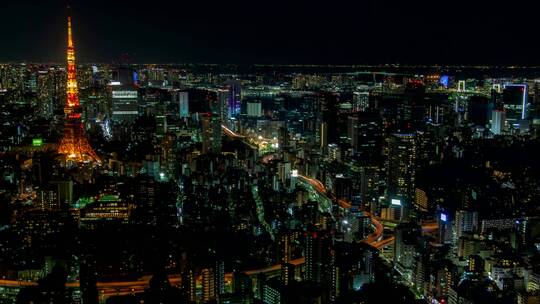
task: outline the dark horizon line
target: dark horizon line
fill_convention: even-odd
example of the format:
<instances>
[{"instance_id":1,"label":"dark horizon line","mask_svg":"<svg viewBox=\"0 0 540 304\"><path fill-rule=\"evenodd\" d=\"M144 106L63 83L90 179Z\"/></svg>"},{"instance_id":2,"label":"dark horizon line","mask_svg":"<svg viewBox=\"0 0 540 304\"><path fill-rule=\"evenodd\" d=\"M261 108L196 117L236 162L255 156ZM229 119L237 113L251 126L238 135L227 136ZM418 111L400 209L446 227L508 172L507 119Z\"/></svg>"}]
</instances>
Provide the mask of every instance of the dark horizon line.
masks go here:
<instances>
[{"instance_id":1,"label":"dark horizon line","mask_svg":"<svg viewBox=\"0 0 540 304\"><path fill-rule=\"evenodd\" d=\"M135 62L125 63L90 61L78 62L77 65L105 64L112 65L195 65L218 66L229 66L233 65L240 66L253 66L270 67L274 66L279 67L381 67L408 68L421 67L444 68L464 67L473 68L506 68L515 69L540 68L540 64L531 65L525 64L506 64L474 63L458 63L454 64L432 63L358 63L344 64L338 63L334 64L330 63L238 63L230 62L226 63L206 62ZM65 62L45 61L32 61L14 60L12 61L0 61L0 64L29 64L60 65L65 65Z\"/></svg>"}]
</instances>

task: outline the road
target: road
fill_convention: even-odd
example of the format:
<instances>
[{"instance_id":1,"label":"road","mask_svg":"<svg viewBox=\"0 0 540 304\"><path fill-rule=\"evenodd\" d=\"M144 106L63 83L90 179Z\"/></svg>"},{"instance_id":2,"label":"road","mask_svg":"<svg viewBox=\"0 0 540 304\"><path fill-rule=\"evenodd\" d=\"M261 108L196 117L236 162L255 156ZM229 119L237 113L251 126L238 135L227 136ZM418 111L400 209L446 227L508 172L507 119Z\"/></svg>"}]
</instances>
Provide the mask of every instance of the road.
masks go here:
<instances>
[{"instance_id":1,"label":"road","mask_svg":"<svg viewBox=\"0 0 540 304\"><path fill-rule=\"evenodd\" d=\"M263 202L259 194L257 185L253 185L255 186L252 186L252 194L254 199L256 203L256 210L258 219L261 224L269 234L270 235L272 240L275 240L275 236L273 231L269 224L266 222L265 217Z\"/></svg>"},{"instance_id":2,"label":"road","mask_svg":"<svg viewBox=\"0 0 540 304\"><path fill-rule=\"evenodd\" d=\"M383 225L373 215L368 212L364 212L370 219L375 231L367 237L364 241L378 249L382 248L393 243L396 237L392 236L385 239L381 239L384 231ZM322 194L331 196L331 199L335 200L335 196L328 193L326 188L322 182L316 179L310 178L304 175L298 175L298 177L303 179L313 186L316 190ZM422 224L422 228L423 232L432 232L438 229L438 224L435 222L427 222ZM337 200L337 202L340 207L344 209L348 209L352 208L351 202L342 199Z\"/></svg>"},{"instance_id":3,"label":"road","mask_svg":"<svg viewBox=\"0 0 540 304\"><path fill-rule=\"evenodd\" d=\"M222 124L222 126L221 124L222 129L226 135L232 138L244 139L245 137L245 136L238 134L231 130L226 126Z\"/></svg>"},{"instance_id":4,"label":"road","mask_svg":"<svg viewBox=\"0 0 540 304\"><path fill-rule=\"evenodd\" d=\"M383 234L384 229L383 225L368 212L363 212L366 216L370 217L372 225L376 229L369 236L363 241L369 244L373 244L379 241ZM330 199L336 199L333 195L328 193L326 188L322 182L316 179L310 178L304 175L298 175L298 177L305 180L311 185L321 194L327 196L331 196ZM353 208L350 202L339 199L338 203L342 208L347 209Z\"/></svg>"}]
</instances>

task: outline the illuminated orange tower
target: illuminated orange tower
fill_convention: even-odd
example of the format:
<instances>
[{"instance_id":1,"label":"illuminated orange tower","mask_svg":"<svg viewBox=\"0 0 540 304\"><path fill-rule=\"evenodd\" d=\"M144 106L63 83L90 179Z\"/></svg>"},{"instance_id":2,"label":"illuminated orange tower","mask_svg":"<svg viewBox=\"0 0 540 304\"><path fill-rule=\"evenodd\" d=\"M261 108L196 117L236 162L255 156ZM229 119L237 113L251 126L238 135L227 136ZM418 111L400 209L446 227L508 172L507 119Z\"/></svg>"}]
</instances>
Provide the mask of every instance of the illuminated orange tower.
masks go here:
<instances>
[{"instance_id":1,"label":"illuminated orange tower","mask_svg":"<svg viewBox=\"0 0 540 304\"><path fill-rule=\"evenodd\" d=\"M59 154L63 155L67 163L99 163L100 160L90 145L86 137L81 120L81 111L79 101L79 95L76 77L75 52L72 36L71 18L69 15L68 20L68 36L67 59L67 96L66 105L64 109L66 121L65 120L64 134L58 149Z\"/></svg>"}]
</instances>

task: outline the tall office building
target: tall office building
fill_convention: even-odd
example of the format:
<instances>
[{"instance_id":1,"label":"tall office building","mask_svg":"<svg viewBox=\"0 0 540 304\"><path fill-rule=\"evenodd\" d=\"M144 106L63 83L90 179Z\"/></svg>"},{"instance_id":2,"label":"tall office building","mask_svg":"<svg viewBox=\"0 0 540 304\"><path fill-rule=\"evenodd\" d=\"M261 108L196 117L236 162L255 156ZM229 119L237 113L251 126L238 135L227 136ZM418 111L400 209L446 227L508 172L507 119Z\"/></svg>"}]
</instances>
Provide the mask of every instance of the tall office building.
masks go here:
<instances>
[{"instance_id":1,"label":"tall office building","mask_svg":"<svg viewBox=\"0 0 540 304\"><path fill-rule=\"evenodd\" d=\"M139 108L138 99L138 92L136 88L131 86L112 86L111 98L112 112L112 121L116 123L129 123L135 121L139 115L138 106Z\"/></svg>"},{"instance_id":2,"label":"tall office building","mask_svg":"<svg viewBox=\"0 0 540 304\"><path fill-rule=\"evenodd\" d=\"M221 136L222 138L221 120L217 114L212 114L210 115L203 115L201 120L202 126L202 152L206 154L207 153L221 153Z\"/></svg>"},{"instance_id":3,"label":"tall office building","mask_svg":"<svg viewBox=\"0 0 540 304\"><path fill-rule=\"evenodd\" d=\"M415 190L415 202L414 204L417 209L424 212L428 210L428 202L429 204L428 198L426 193L423 189L417 188Z\"/></svg>"},{"instance_id":4,"label":"tall office building","mask_svg":"<svg viewBox=\"0 0 540 304\"><path fill-rule=\"evenodd\" d=\"M225 266L224 261L218 259L215 263L215 269L214 273L215 277L214 281L215 283L216 295L218 298L225 293Z\"/></svg>"},{"instance_id":5,"label":"tall office building","mask_svg":"<svg viewBox=\"0 0 540 304\"><path fill-rule=\"evenodd\" d=\"M462 210L457 210L455 216L455 222L454 220L455 226L456 238L458 239L467 233L473 233L478 231L479 226L478 215L478 211Z\"/></svg>"},{"instance_id":6,"label":"tall office building","mask_svg":"<svg viewBox=\"0 0 540 304\"><path fill-rule=\"evenodd\" d=\"M281 282L283 286L287 286L293 282L294 282L295 278L295 267L293 264L287 263L282 263L281 268Z\"/></svg>"},{"instance_id":7,"label":"tall office building","mask_svg":"<svg viewBox=\"0 0 540 304\"><path fill-rule=\"evenodd\" d=\"M80 283L81 299L83 304L99 304L99 292L97 288L97 277L96 268L97 264L95 256L91 254L86 254L84 253L79 256L79 277Z\"/></svg>"},{"instance_id":8,"label":"tall office building","mask_svg":"<svg viewBox=\"0 0 540 304\"><path fill-rule=\"evenodd\" d=\"M194 272L191 268L187 268L182 271L181 277L182 287L183 290L188 303L192 303L196 302L197 295L196 292L196 277Z\"/></svg>"},{"instance_id":9,"label":"tall office building","mask_svg":"<svg viewBox=\"0 0 540 304\"><path fill-rule=\"evenodd\" d=\"M285 297L284 298L284 294L283 285L278 280L272 279L265 283L263 289L262 302L266 304L281 304Z\"/></svg>"},{"instance_id":10,"label":"tall office building","mask_svg":"<svg viewBox=\"0 0 540 304\"><path fill-rule=\"evenodd\" d=\"M411 271L411 280L412 284L416 291L422 294L426 294L427 289L430 278L430 256L425 252L421 252L415 255L413 259L413 263Z\"/></svg>"},{"instance_id":11,"label":"tall office building","mask_svg":"<svg viewBox=\"0 0 540 304\"><path fill-rule=\"evenodd\" d=\"M363 112L361 113L356 113L356 115L348 117L348 137L354 154L363 159L375 159L381 155L382 147L382 138L381 119L378 112Z\"/></svg>"},{"instance_id":12,"label":"tall office building","mask_svg":"<svg viewBox=\"0 0 540 304\"><path fill-rule=\"evenodd\" d=\"M528 84L505 84L503 91L503 100L504 108L506 112L506 116L508 120L516 121L525 119L527 117L528 89Z\"/></svg>"},{"instance_id":13,"label":"tall office building","mask_svg":"<svg viewBox=\"0 0 540 304\"><path fill-rule=\"evenodd\" d=\"M499 135L503 133L505 131L506 127L506 112L503 110L493 110L492 112L491 127L491 132L495 135Z\"/></svg>"},{"instance_id":14,"label":"tall office building","mask_svg":"<svg viewBox=\"0 0 540 304\"><path fill-rule=\"evenodd\" d=\"M357 149L358 151L359 143L359 135L358 137L359 130L358 132L359 126L359 117L356 115L352 116L349 116L347 122L347 134L354 153Z\"/></svg>"},{"instance_id":15,"label":"tall office building","mask_svg":"<svg viewBox=\"0 0 540 304\"><path fill-rule=\"evenodd\" d=\"M321 243L316 232L308 232L306 236L306 246L304 255L306 259L305 279L309 281L313 280L314 281L320 280L320 275L322 266L320 262L320 257L322 253Z\"/></svg>"},{"instance_id":16,"label":"tall office building","mask_svg":"<svg viewBox=\"0 0 540 304\"><path fill-rule=\"evenodd\" d=\"M157 186L155 179L149 176L144 175L140 175L137 179L134 191L137 195L138 199L138 203L142 210L145 210L144 216L141 220L148 225L157 225L157 219L156 208L158 201L158 195Z\"/></svg>"},{"instance_id":17,"label":"tall office building","mask_svg":"<svg viewBox=\"0 0 540 304\"><path fill-rule=\"evenodd\" d=\"M327 274L327 267L329 264L330 239L326 234L319 232L307 232L306 236L305 251L304 255L306 260L305 277L305 281L311 281L317 284L320 284L325 281Z\"/></svg>"},{"instance_id":18,"label":"tall office building","mask_svg":"<svg viewBox=\"0 0 540 304\"><path fill-rule=\"evenodd\" d=\"M334 144L330 144L327 146L328 152L328 158L333 161L340 161L341 159L341 149L338 145Z\"/></svg>"},{"instance_id":19,"label":"tall office building","mask_svg":"<svg viewBox=\"0 0 540 304\"><path fill-rule=\"evenodd\" d=\"M241 86L239 82L235 81L229 81L226 83L228 90L228 118L231 119L239 115L240 114L241 106Z\"/></svg>"},{"instance_id":20,"label":"tall office building","mask_svg":"<svg viewBox=\"0 0 540 304\"><path fill-rule=\"evenodd\" d=\"M217 102L218 106L220 109L220 116L221 120L224 124L229 125L227 122L229 117L228 108L229 94L229 90L226 88L219 88L217 91Z\"/></svg>"},{"instance_id":21,"label":"tall office building","mask_svg":"<svg viewBox=\"0 0 540 304\"><path fill-rule=\"evenodd\" d=\"M68 206L72 203L73 203L73 181L69 180L64 180L60 181L51 181L51 185L56 185L57 189L57 195L58 203L59 207L63 207Z\"/></svg>"},{"instance_id":22,"label":"tall office building","mask_svg":"<svg viewBox=\"0 0 540 304\"><path fill-rule=\"evenodd\" d=\"M288 147L289 147L289 134L286 125L279 127L278 134L278 144L279 148L284 149Z\"/></svg>"},{"instance_id":23,"label":"tall office building","mask_svg":"<svg viewBox=\"0 0 540 304\"><path fill-rule=\"evenodd\" d=\"M320 126L320 149L324 149L328 144L328 125L326 122L322 122Z\"/></svg>"},{"instance_id":24,"label":"tall office building","mask_svg":"<svg viewBox=\"0 0 540 304\"><path fill-rule=\"evenodd\" d=\"M212 267L202 268L201 278L202 276L202 298L204 303L209 303L215 301L217 296L216 293L215 270Z\"/></svg>"},{"instance_id":25,"label":"tall office building","mask_svg":"<svg viewBox=\"0 0 540 304\"><path fill-rule=\"evenodd\" d=\"M421 228L418 224L414 223L403 223L398 225L395 229L394 261L395 267L399 269L401 273L410 274L412 269L414 256L416 255L416 247L418 243L418 240L421 235Z\"/></svg>"},{"instance_id":26,"label":"tall office building","mask_svg":"<svg viewBox=\"0 0 540 304\"><path fill-rule=\"evenodd\" d=\"M387 185L388 192L388 196L391 201L398 200L403 207L402 220L408 220L409 213L415 196L415 176L416 154L416 145L415 140L416 138L414 134L400 134L396 133L389 138L388 149Z\"/></svg>"},{"instance_id":27,"label":"tall office building","mask_svg":"<svg viewBox=\"0 0 540 304\"><path fill-rule=\"evenodd\" d=\"M340 199L345 200L350 202L352 200L353 190L353 182L350 177L346 177L341 174L336 176L334 180L334 191L337 199L340 200Z\"/></svg>"},{"instance_id":28,"label":"tall office building","mask_svg":"<svg viewBox=\"0 0 540 304\"><path fill-rule=\"evenodd\" d=\"M474 125L479 126L485 127L488 122L490 110L490 103L488 98L480 96L471 96L468 101L468 121Z\"/></svg>"},{"instance_id":29,"label":"tall office building","mask_svg":"<svg viewBox=\"0 0 540 304\"><path fill-rule=\"evenodd\" d=\"M189 101L188 92L176 91L174 91L172 97L173 95L173 102L177 102L179 106L179 117L182 118L188 118L189 116Z\"/></svg>"},{"instance_id":30,"label":"tall office building","mask_svg":"<svg viewBox=\"0 0 540 304\"><path fill-rule=\"evenodd\" d=\"M425 87L420 83L414 81L407 83L404 94L404 99L398 106L397 111L398 125L401 130L414 131L421 130L425 128L427 116Z\"/></svg>"},{"instance_id":31,"label":"tall office building","mask_svg":"<svg viewBox=\"0 0 540 304\"><path fill-rule=\"evenodd\" d=\"M256 101L258 102L248 102L247 105L247 116L250 117L258 117L262 115L262 106L260 101Z\"/></svg>"},{"instance_id":32,"label":"tall office building","mask_svg":"<svg viewBox=\"0 0 540 304\"><path fill-rule=\"evenodd\" d=\"M112 80L113 80L120 85L127 86L132 86L136 85L136 83L138 75L128 64L123 63L123 64L119 66L113 71Z\"/></svg>"},{"instance_id":33,"label":"tall office building","mask_svg":"<svg viewBox=\"0 0 540 304\"><path fill-rule=\"evenodd\" d=\"M392 198L389 205L385 208L381 208L381 218L396 221L407 220L408 213L405 213L404 205L402 203L400 199L396 199Z\"/></svg>"},{"instance_id":34,"label":"tall office building","mask_svg":"<svg viewBox=\"0 0 540 304\"><path fill-rule=\"evenodd\" d=\"M290 262L292 255L294 236L295 234L291 232L285 231L279 233L278 238L277 255L277 259L279 262L288 263Z\"/></svg>"},{"instance_id":35,"label":"tall office building","mask_svg":"<svg viewBox=\"0 0 540 304\"><path fill-rule=\"evenodd\" d=\"M203 303L212 303L219 300L220 296L225 293L225 275L224 262L218 259L214 264L207 267L203 268L201 272L202 286L202 297Z\"/></svg>"},{"instance_id":36,"label":"tall office building","mask_svg":"<svg viewBox=\"0 0 540 304\"><path fill-rule=\"evenodd\" d=\"M36 115L43 117L47 119L51 119L54 111L54 98L53 81L54 77L52 72L49 70L39 70L37 78L37 104Z\"/></svg>"},{"instance_id":37,"label":"tall office building","mask_svg":"<svg viewBox=\"0 0 540 304\"><path fill-rule=\"evenodd\" d=\"M438 233L439 239L440 240L438 240L440 244L451 244L453 240L453 227L452 222L449 215L445 212L440 212L437 216L437 221L439 229Z\"/></svg>"},{"instance_id":38,"label":"tall office building","mask_svg":"<svg viewBox=\"0 0 540 304\"><path fill-rule=\"evenodd\" d=\"M37 75L34 73L30 73L32 72L27 70L25 74L24 81L24 92L27 93L36 93L37 91Z\"/></svg>"},{"instance_id":39,"label":"tall office building","mask_svg":"<svg viewBox=\"0 0 540 304\"><path fill-rule=\"evenodd\" d=\"M58 204L57 193L54 188L55 187L48 186L50 187L44 187L43 189L39 189L37 192L37 201L38 202L34 203L36 207L43 211L58 210L60 209L60 205Z\"/></svg>"},{"instance_id":40,"label":"tall office building","mask_svg":"<svg viewBox=\"0 0 540 304\"><path fill-rule=\"evenodd\" d=\"M234 293L242 297L251 298L253 295L253 283L251 278L246 274L242 272L233 272L233 274L232 289Z\"/></svg>"},{"instance_id":41,"label":"tall office building","mask_svg":"<svg viewBox=\"0 0 540 304\"><path fill-rule=\"evenodd\" d=\"M366 110L369 106L369 92L367 91L362 91L358 92L353 92L353 94L352 111L355 112L362 111Z\"/></svg>"},{"instance_id":42,"label":"tall office building","mask_svg":"<svg viewBox=\"0 0 540 304\"><path fill-rule=\"evenodd\" d=\"M338 129L338 110L337 106L339 103L340 95L337 93L320 93L318 99L318 108L316 116L316 122L319 123L326 123L326 133L325 131L326 144L329 143L338 142L339 138ZM320 130L321 135L322 137L323 130ZM322 128L322 124L318 126Z\"/></svg>"}]
</instances>

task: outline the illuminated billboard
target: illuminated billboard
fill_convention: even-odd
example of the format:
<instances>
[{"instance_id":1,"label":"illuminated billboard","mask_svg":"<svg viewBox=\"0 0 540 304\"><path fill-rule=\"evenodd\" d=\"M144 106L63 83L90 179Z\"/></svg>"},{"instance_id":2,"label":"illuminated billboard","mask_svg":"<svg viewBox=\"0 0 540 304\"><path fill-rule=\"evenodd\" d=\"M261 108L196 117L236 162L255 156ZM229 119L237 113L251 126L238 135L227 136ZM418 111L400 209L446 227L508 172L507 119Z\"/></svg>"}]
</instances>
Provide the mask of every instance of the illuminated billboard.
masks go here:
<instances>
[{"instance_id":1,"label":"illuminated billboard","mask_svg":"<svg viewBox=\"0 0 540 304\"><path fill-rule=\"evenodd\" d=\"M450 76L444 75L440 77L439 83L442 85L446 88L448 88L449 84L449 77Z\"/></svg>"},{"instance_id":2,"label":"illuminated billboard","mask_svg":"<svg viewBox=\"0 0 540 304\"><path fill-rule=\"evenodd\" d=\"M444 222L448 221L447 220L447 215L443 213L441 213L440 216L440 220Z\"/></svg>"},{"instance_id":3,"label":"illuminated billboard","mask_svg":"<svg viewBox=\"0 0 540 304\"><path fill-rule=\"evenodd\" d=\"M37 147L39 147L43 145L43 139L39 138L36 138L32 139L32 146Z\"/></svg>"},{"instance_id":4,"label":"illuminated billboard","mask_svg":"<svg viewBox=\"0 0 540 304\"><path fill-rule=\"evenodd\" d=\"M391 203L392 205L401 206L401 200L397 199L391 199Z\"/></svg>"}]
</instances>

